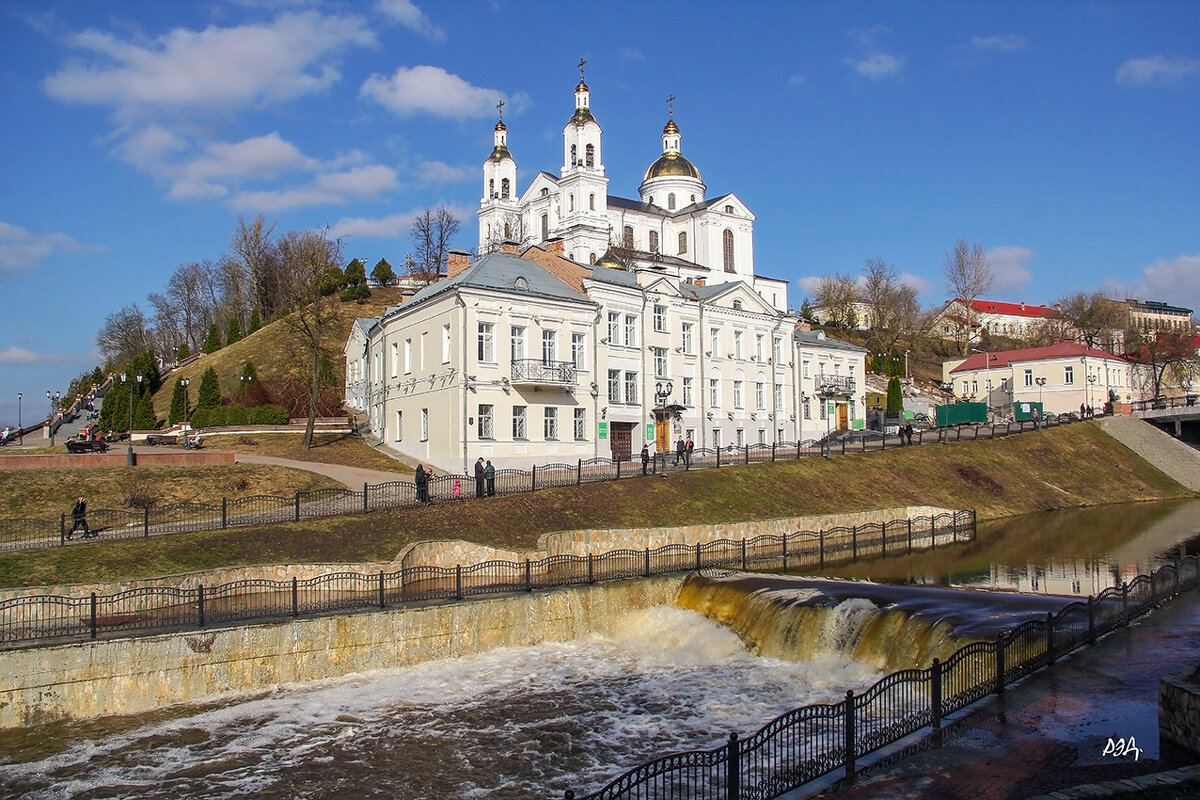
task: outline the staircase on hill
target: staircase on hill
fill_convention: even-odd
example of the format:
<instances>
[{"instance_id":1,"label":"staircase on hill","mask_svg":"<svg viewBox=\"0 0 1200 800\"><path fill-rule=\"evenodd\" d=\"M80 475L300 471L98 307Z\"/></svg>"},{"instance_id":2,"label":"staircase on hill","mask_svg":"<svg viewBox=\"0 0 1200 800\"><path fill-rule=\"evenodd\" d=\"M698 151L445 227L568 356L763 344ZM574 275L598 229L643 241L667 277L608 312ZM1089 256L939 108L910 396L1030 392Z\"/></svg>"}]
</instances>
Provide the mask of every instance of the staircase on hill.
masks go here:
<instances>
[{"instance_id":1,"label":"staircase on hill","mask_svg":"<svg viewBox=\"0 0 1200 800\"><path fill-rule=\"evenodd\" d=\"M1133 416L1123 415L1103 418L1098 421L1103 431L1130 449L1142 458L1193 492L1200 492L1200 452L1148 423Z\"/></svg>"}]
</instances>

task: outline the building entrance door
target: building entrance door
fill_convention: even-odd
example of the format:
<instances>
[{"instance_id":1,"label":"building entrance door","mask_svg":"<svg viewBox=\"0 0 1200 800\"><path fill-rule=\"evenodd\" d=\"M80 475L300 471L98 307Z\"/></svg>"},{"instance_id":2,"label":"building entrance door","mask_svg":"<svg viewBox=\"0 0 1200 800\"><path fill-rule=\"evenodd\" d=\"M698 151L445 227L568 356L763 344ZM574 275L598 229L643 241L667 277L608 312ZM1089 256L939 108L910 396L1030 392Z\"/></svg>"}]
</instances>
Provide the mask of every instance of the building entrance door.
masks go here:
<instances>
[{"instance_id":1,"label":"building entrance door","mask_svg":"<svg viewBox=\"0 0 1200 800\"><path fill-rule=\"evenodd\" d=\"M840 402L837 406L837 430L845 430L849 427L848 418L848 405Z\"/></svg>"},{"instance_id":2,"label":"building entrance door","mask_svg":"<svg viewBox=\"0 0 1200 800\"><path fill-rule=\"evenodd\" d=\"M611 458L615 461L629 461L632 454L632 443L634 423L624 423L614 422L610 424L611 447L612 453Z\"/></svg>"}]
</instances>

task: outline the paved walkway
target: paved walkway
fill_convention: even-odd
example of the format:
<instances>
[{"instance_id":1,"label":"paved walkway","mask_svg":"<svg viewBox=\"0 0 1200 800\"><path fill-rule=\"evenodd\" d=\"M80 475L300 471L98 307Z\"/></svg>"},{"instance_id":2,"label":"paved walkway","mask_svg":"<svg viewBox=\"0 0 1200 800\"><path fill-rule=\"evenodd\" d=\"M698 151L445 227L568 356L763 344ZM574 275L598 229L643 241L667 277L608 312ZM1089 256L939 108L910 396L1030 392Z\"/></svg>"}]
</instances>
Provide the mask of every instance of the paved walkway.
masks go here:
<instances>
[{"instance_id":1,"label":"paved walkway","mask_svg":"<svg viewBox=\"0 0 1200 800\"><path fill-rule=\"evenodd\" d=\"M1191 491L1200 492L1200 452L1147 422L1132 416L1122 415L1102 418L1098 421L1103 431L1130 449L1145 460L1168 475Z\"/></svg>"},{"instance_id":2,"label":"paved walkway","mask_svg":"<svg viewBox=\"0 0 1200 800\"><path fill-rule=\"evenodd\" d=\"M364 483L377 484L398 481L412 481L412 472L402 472L403 466L398 463L396 472L388 472L353 466L305 461L241 453L236 453L235 463L267 464L303 470L327 476L342 483L350 489L361 492ZM220 449L217 445L212 449Z\"/></svg>"},{"instance_id":3,"label":"paved walkway","mask_svg":"<svg viewBox=\"0 0 1200 800\"><path fill-rule=\"evenodd\" d=\"M1191 674L1200 662L1200 591L1192 590L1142 619L1010 687L1000 699L993 696L948 725L941 747L929 749L929 740L883 758L877 767L868 767L852 788L828 788L819 796L843 800L1063 800L1087 797L1136 797L1159 785L1153 797L1200 797L1200 765L1200 756L1159 741L1157 722L1159 676ZM1118 740L1132 737L1141 753L1106 753Z\"/></svg>"}]
</instances>

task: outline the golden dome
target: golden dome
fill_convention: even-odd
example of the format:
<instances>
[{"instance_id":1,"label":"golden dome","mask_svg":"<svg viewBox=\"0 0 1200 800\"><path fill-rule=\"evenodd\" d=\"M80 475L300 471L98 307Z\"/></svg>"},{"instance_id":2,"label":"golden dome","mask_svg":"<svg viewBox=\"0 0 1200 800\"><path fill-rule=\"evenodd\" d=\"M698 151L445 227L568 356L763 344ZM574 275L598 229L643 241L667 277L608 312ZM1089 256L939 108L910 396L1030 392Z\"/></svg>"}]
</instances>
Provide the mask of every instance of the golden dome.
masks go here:
<instances>
[{"instance_id":1,"label":"golden dome","mask_svg":"<svg viewBox=\"0 0 1200 800\"><path fill-rule=\"evenodd\" d=\"M507 159L505 158L512 160L512 156L506 146L502 145L496 145L487 160L498 162Z\"/></svg>"},{"instance_id":2,"label":"golden dome","mask_svg":"<svg viewBox=\"0 0 1200 800\"><path fill-rule=\"evenodd\" d=\"M577 92L586 92L590 91L588 87L585 82L581 79L575 90Z\"/></svg>"},{"instance_id":3,"label":"golden dome","mask_svg":"<svg viewBox=\"0 0 1200 800\"><path fill-rule=\"evenodd\" d=\"M595 265L617 270L625 271L628 267L619 259L614 255L611 245L602 256L595 263Z\"/></svg>"},{"instance_id":4,"label":"golden dome","mask_svg":"<svg viewBox=\"0 0 1200 800\"><path fill-rule=\"evenodd\" d=\"M658 158L646 171L645 180L668 176L681 176L702 180L700 173L683 155L676 151L668 151Z\"/></svg>"},{"instance_id":5,"label":"golden dome","mask_svg":"<svg viewBox=\"0 0 1200 800\"><path fill-rule=\"evenodd\" d=\"M506 131L507 129L505 125L501 119L496 124L494 130L499 131Z\"/></svg>"},{"instance_id":6,"label":"golden dome","mask_svg":"<svg viewBox=\"0 0 1200 800\"><path fill-rule=\"evenodd\" d=\"M672 117L665 126L663 132L664 135L673 134L678 135L680 132Z\"/></svg>"},{"instance_id":7,"label":"golden dome","mask_svg":"<svg viewBox=\"0 0 1200 800\"><path fill-rule=\"evenodd\" d=\"M588 108L577 108L569 123L577 127L581 127L588 122L598 124Z\"/></svg>"}]
</instances>

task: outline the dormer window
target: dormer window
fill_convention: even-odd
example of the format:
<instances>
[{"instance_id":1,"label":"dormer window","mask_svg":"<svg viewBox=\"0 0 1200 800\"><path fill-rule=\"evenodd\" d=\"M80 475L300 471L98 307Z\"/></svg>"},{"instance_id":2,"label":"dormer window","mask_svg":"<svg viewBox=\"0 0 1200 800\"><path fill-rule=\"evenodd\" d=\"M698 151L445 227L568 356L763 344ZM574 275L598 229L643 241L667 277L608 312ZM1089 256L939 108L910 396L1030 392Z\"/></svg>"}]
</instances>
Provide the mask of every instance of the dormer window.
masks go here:
<instances>
[{"instance_id":1,"label":"dormer window","mask_svg":"<svg viewBox=\"0 0 1200 800\"><path fill-rule=\"evenodd\" d=\"M741 299L734 299L732 302L732 308L735 310L742 310L743 305Z\"/></svg>"},{"instance_id":2,"label":"dormer window","mask_svg":"<svg viewBox=\"0 0 1200 800\"><path fill-rule=\"evenodd\" d=\"M514 281L514 288L521 290L528 290L528 282L526 278L522 276L518 276Z\"/></svg>"},{"instance_id":3,"label":"dormer window","mask_svg":"<svg viewBox=\"0 0 1200 800\"><path fill-rule=\"evenodd\" d=\"M731 205L726 205L724 208L725 213L732 214L734 213L734 207Z\"/></svg>"}]
</instances>

